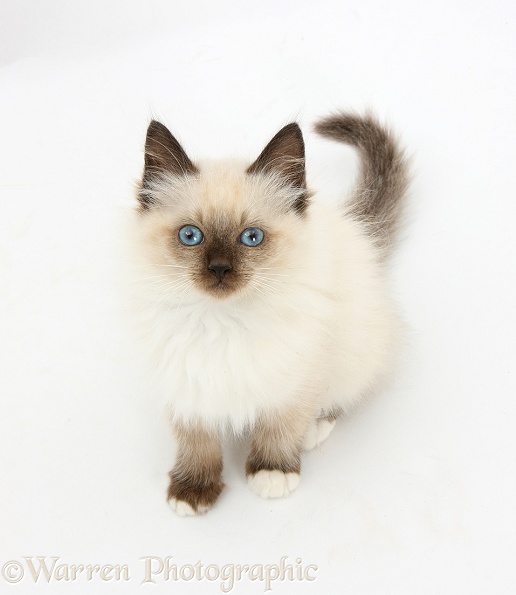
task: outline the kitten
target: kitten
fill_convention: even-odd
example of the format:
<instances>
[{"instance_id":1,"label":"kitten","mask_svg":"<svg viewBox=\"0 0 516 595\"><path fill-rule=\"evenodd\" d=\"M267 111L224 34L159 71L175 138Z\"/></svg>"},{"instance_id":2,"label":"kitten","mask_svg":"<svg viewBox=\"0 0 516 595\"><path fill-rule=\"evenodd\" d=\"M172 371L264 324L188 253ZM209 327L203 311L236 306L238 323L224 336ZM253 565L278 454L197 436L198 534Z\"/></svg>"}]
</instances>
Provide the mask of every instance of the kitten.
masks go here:
<instances>
[{"instance_id":1,"label":"kitten","mask_svg":"<svg viewBox=\"0 0 516 595\"><path fill-rule=\"evenodd\" d=\"M299 483L301 449L311 449L328 437L338 416L376 388L390 367L399 326L386 290L382 263L395 239L408 180L407 161L391 134L372 117L343 113L323 119L315 126L318 134L356 146L361 158L360 182L347 207L331 207L307 189L303 138L299 125L292 123L279 130L252 165L234 159L194 164L166 127L154 120L148 128L145 149L145 163L134 232L136 252L145 273L141 289L143 321L148 341L168 391L168 404L178 443L177 461L171 473L168 498L178 515L204 514L214 503L223 489L221 437L228 430L234 433L252 432L252 444L245 468L249 486L262 497L282 497L293 491Z\"/></svg>"}]
</instances>

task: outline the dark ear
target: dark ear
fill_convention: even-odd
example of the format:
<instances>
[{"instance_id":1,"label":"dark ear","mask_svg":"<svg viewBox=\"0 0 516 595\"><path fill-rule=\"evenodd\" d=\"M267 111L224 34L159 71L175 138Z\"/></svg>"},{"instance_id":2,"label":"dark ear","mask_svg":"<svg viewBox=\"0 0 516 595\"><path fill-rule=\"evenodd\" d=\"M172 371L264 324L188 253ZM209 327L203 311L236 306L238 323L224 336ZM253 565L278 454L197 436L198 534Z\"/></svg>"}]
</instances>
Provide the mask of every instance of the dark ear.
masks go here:
<instances>
[{"instance_id":1,"label":"dark ear","mask_svg":"<svg viewBox=\"0 0 516 595\"><path fill-rule=\"evenodd\" d=\"M299 127L296 123L291 123L280 130L267 145L255 162L247 169L247 173L252 174L264 172L277 172L290 186L303 191L294 204L294 209L300 213L307 207L307 194L305 170L305 156L303 136Z\"/></svg>"},{"instance_id":2,"label":"dark ear","mask_svg":"<svg viewBox=\"0 0 516 595\"><path fill-rule=\"evenodd\" d=\"M198 170L179 143L166 127L157 121L153 120L148 127L145 145L145 162L142 183L142 189L149 189L151 180L162 174L170 174L180 176L197 173ZM146 192L140 195L142 206L147 207L149 206L148 196L146 201Z\"/></svg>"}]
</instances>

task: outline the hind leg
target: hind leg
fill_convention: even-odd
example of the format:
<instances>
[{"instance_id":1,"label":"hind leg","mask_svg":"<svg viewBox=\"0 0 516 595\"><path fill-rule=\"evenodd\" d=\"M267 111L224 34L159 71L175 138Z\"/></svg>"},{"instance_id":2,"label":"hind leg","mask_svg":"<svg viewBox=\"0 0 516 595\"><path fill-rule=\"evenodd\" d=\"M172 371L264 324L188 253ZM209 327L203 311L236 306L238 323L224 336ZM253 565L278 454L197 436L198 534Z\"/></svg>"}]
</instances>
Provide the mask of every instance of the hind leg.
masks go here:
<instances>
[{"instance_id":1,"label":"hind leg","mask_svg":"<svg viewBox=\"0 0 516 595\"><path fill-rule=\"evenodd\" d=\"M312 420L304 439L303 444L304 450L311 450L325 441L334 429L337 419L343 411L339 407L328 411L322 411L320 415Z\"/></svg>"}]
</instances>

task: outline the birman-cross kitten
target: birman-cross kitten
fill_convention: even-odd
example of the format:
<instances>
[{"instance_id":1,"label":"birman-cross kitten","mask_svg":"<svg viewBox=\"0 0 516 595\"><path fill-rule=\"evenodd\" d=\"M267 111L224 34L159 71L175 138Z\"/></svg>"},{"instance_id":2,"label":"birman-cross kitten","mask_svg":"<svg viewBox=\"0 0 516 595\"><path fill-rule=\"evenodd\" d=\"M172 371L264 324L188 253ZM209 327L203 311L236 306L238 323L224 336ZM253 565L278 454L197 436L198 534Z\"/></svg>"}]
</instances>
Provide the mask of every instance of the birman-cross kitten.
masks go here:
<instances>
[{"instance_id":1,"label":"birman-cross kitten","mask_svg":"<svg viewBox=\"0 0 516 595\"><path fill-rule=\"evenodd\" d=\"M384 262L395 240L408 181L407 162L393 135L370 114L339 113L319 121L315 129L320 135L355 146L361 158L360 180L348 203L334 208L306 184L304 143L299 125L292 123L279 130L252 164L233 159L194 163L166 127L154 120L147 130L144 173L138 193L138 205L133 237L141 278L138 294L145 338L167 390L167 404L178 442L177 462L171 472L168 499L179 515L202 514L213 505L223 489L221 437L250 431L252 442L246 465L248 484L262 497L282 497L293 491L299 483L301 451L318 445L330 434L338 417L377 388L392 365L399 325L386 288Z\"/></svg>"}]
</instances>

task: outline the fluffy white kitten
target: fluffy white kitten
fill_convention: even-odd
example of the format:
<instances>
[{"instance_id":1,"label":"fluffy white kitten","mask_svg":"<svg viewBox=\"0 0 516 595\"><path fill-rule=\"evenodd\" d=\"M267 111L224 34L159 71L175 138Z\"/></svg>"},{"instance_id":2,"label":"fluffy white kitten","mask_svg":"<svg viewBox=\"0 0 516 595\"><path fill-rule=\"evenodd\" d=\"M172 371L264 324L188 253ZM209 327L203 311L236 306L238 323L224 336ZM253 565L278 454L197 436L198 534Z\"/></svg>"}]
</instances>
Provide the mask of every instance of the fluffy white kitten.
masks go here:
<instances>
[{"instance_id":1,"label":"fluffy white kitten","mask_svg":"<svg viewBox=\"0 0 516 595\"><path fill-rule=\"evenodd\" d=\"M314 447L329 435L338 416L375 388L391 366L398 326L386 289L382 263L393 242L408 178L406 162L392 135L372 117L342 113L322 120L315 128L320 134L356 146L361 155L361 180L347 207L333 208L306 187L303 137L296 123L282 128L252 165L234 159L194 164L166 127L153 120L148 129L145 150L145 164L134 231L135 247L143 272L140 293L145 334L168 390L168 402L178 441L178 457L170 476L168 497L178 514L199 514L211 507L223 489L221 437L225 430L252 432L252 447L245 466L249 484L261 497L287 496L299 483L301 449Z\"/></svg>"}]
</instances>

